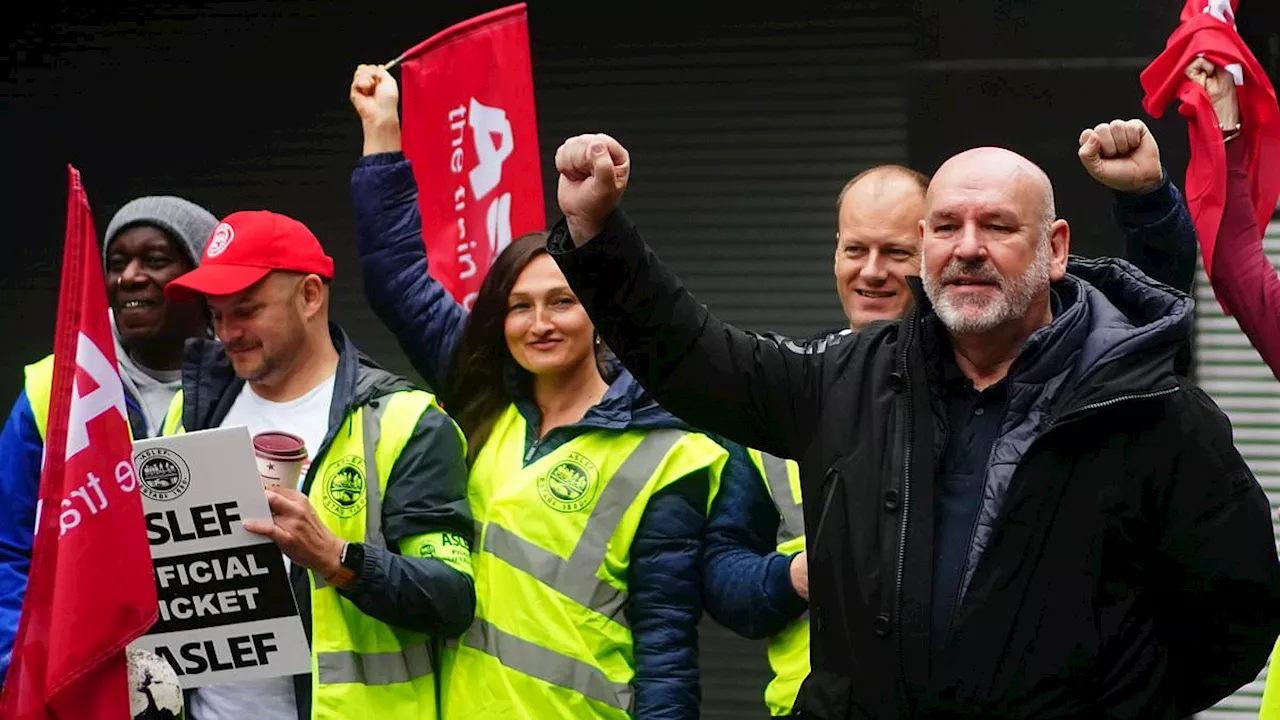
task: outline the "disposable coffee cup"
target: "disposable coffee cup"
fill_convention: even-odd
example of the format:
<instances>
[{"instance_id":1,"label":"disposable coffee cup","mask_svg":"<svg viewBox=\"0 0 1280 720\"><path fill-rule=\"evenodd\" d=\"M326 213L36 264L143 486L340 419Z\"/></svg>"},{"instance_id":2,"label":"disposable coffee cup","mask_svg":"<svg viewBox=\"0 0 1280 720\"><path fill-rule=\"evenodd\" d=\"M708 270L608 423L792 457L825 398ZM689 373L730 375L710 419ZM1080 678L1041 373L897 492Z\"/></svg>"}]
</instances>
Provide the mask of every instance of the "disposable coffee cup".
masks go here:
<instances>
[{"instance_id":1,"label":"disposable coffee cup","mask_svg":"<svg viewBox=\"0 0 1280 720\"><path fill-rule=\"evenodd\" d=\"M296 488L302 466L308 455L303 439L295 435L280 431L268 431L253 436L253 446L261 480L264 488L276 488L281 487Z\"/></svg>"}]
</instances>

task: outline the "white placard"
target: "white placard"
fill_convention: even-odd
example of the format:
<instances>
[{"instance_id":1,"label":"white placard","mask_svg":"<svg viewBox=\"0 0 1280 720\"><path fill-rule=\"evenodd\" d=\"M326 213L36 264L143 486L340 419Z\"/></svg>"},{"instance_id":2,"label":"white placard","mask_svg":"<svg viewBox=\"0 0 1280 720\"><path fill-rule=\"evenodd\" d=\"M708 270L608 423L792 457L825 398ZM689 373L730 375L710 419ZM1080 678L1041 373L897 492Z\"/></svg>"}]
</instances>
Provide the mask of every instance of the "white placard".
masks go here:
<instances>
[{"instance_id":1,"label":"white placard","mask_svg":"<svg viewBox=\"0 0 1280 720\"><path fill-rule=\"evenodd\" d=\"M231 427L136 441L133 445L134 461L140 484L160 604L158 621L151 631L131 644L159 655L173 666L185 688L310 673L310 653L281 552L272 541L244 530L241 519L271 519L246 427Z\"/></svg>"}]
</instances>

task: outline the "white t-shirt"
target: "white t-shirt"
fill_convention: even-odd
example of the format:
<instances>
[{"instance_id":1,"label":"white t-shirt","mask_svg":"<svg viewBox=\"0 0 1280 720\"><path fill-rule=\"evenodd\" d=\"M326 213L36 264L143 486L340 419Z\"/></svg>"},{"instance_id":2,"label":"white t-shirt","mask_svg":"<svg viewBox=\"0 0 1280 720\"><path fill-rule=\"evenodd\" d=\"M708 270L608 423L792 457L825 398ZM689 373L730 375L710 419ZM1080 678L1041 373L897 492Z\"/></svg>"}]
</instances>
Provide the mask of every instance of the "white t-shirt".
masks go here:
<instances>
[{"instance_id":1,"label":"white t-shirt","mask_svg":"<svg viewBox=\"0 0 1280 720\"><path fill-rule=\"evenodd\" d=\"M285 402L273 402L258 396L246 382L220 427L246 426L251 436L270 430L289 432L302 438L309 454L299 478L300 485L328 430L328 420L334 384L334 375L296 400ZM287 676L273 679L203 687L193 693L186 715L193 720L297 720L296 698L292 677ZM286 569L291 564L286 556Z\"/></svg>"}]
</instances>

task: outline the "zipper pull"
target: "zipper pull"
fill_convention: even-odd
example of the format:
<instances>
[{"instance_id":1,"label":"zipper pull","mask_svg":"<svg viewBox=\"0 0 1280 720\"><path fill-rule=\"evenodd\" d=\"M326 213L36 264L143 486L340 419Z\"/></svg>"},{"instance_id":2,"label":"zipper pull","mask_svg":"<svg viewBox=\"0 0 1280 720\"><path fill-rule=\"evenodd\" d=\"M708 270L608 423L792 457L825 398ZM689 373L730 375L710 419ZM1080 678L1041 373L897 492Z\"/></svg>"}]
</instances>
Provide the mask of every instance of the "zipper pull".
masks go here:
<instances>
[{"instance_id":1,"label":"zipper pull","mask_svg":"<svg viewBox=\"0 0 1280 720\"><path fill-rule=\"evenodd\" d=\"M540 441L532 444L526 454L524 460L527 464L533 457L537 450L540 443Z\"/></svg>"}]
</instances>

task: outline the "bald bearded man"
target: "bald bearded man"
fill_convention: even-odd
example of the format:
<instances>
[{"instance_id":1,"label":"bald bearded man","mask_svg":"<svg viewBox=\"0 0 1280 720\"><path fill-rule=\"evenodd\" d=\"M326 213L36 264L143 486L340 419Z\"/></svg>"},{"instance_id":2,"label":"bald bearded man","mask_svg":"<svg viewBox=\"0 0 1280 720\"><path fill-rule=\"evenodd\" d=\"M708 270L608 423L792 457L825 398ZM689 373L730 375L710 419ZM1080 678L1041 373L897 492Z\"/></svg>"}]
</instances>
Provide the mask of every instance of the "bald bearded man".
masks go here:
<instances>
[{"instance_id":1,"label":"bald bearded man","mask_svg":"<svg viewBox=\"0 0 1280 720\"><path fill-rule=\"evenodd\" d=\"M865 170L847 182L837 199L837 232L834 265L837 292L850 328L858 329L875 320L892 320L901 317L910 306L911 297L906 278L920 273L920 241L916 230L925 210L925 194L930 180L926 175L904 166L889 164ZM1093 179L1114 191L1114 217L1125 237L1124 256L1150 277L1190 294L1196 265L1196 232L1180 192L1163 171L1157 143L1141 120L1115 121L1084 130L1080 138L1080 160Z\"/></svg>"},{"instance_id":2,"label":"bald bearded man","mask_svg":"<svg viewBox=\"0 0 1280 720\"><path fill-rule=\"evenodd\" d=\"M1280 565L1274 552L1267 498L1232 444L1230 425L1211 399L1175 371L1174 358L1191 331L1191 298L1146 278L1123 260L1069 260L1070 226L1056 215L1051 184L1035 164L1007 150L985 147L946 161L930 183L921 224L922 278L909 280L914 307L903 318L801 345L736 329L711 315L649 249L618 205L632 172L629 153L608 135L587 135L569 139L556 153L562 218L547 245L603 338L663 406L694 425L780 457L799 459L808 547L812 670L796 701L804 718L1181 718L1210 706L1256 676L1280 630Z\"/></svg>"},{"instance_id":3,"label":"bald bearded man","mask_svg":"<svg viewBox=\"0 0 1280 720\"><path fill-rule=\"evenodd\" d=\"M708 612L723 626L749 639L768 639L768 658L774 677L765 689L765 700L772 718L793 717L796 696L809 669L809 635L806 558L802 508L790 481L796 474L795 463L758 456L765 482L755 475L725 474L709 515L704 551L703 597ZM912 306L908 278L920 275L919 221L924 217L928 177L902 165L880 165L861 172L845 184L837 199L837 239L833 262L837 292L851 330L862 328L875 320L898 320ZM1189 293L1196 260L1196 233L1179 191L1162 170L1157 143L1140 120L1100 124L1081 135L1081 160L1092 176L1115 192L1115 216L1125 234L1127 255L1146 273ZM1188 345L1180 358L1184 366L1190 350ZM1112 141L1110 150L1103 146L1102 138Z\"/></svg>"}]
</instances>

